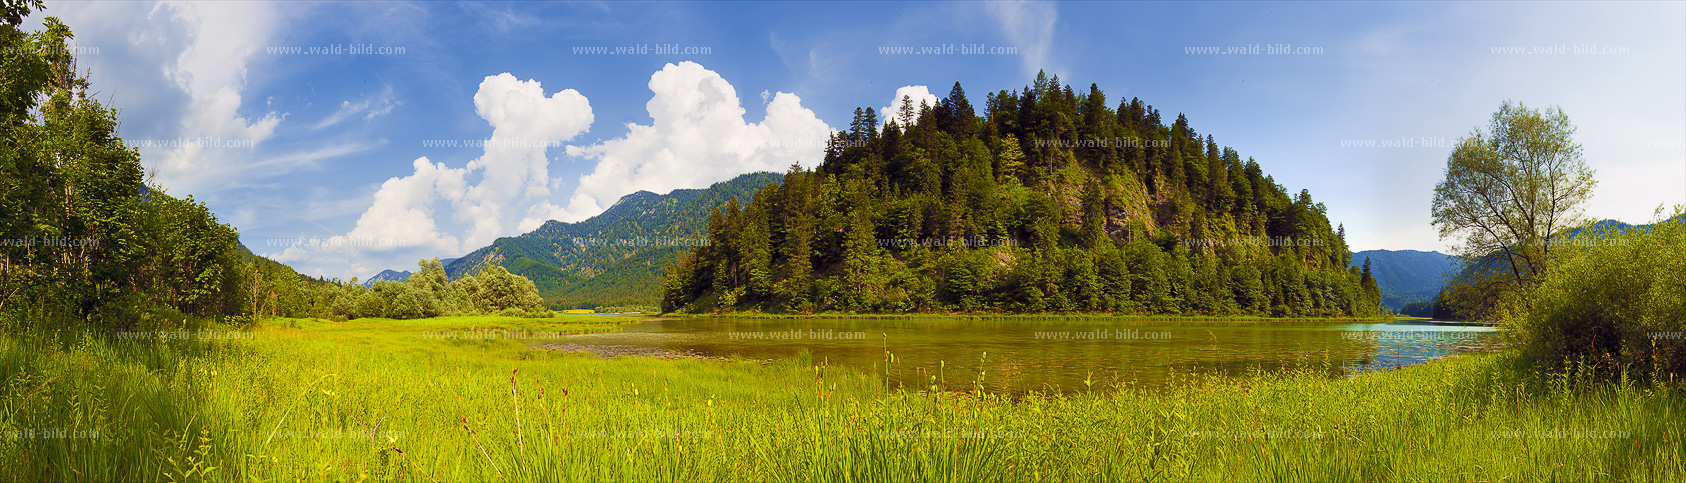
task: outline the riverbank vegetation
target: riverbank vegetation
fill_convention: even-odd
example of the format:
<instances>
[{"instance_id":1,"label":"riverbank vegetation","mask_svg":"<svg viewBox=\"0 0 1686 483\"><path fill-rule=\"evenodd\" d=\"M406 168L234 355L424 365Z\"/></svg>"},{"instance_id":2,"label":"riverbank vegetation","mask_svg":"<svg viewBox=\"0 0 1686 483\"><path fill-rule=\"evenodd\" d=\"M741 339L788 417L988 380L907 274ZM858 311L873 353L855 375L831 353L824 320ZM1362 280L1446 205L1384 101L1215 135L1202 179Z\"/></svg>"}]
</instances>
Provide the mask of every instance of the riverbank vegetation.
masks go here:
<instances>
[{"instance_id":1,"label":"riverbank vegetation","mask_svg":"<svg viewBox=\"0 0 1686 483\"><path fill-rule=\"evenodd\" d=\"M24 32L16 26L39 2L6 2L0 40L5 60L0 70L5 81L0 96L0 309L0 323L15 331L22 326L91 326L113 329L147 323L156 318L207 317L220 318L241 312L240 273L244 265L239 257L237 235L191 196L173 196L145 184L139 154L116 137L117 113L87 96L88 82L77 75L75 61L66 45L73 37L69 28L50 16L40 32Z\"/></svg>"},{"instance_id":2,"label":"riverbank vegetation","mask_svg":"<svg viewBox=\"0 0 1686 483\"><path fill-rule=\"evenodd\" d=\"M1507 100L1493 114L1488 126L1458 140L1446 163L1445 179L1436 186L1432 212L1442 238L1453 238L1465 266L1442 295L1436 315L1504 323L1524 354L1540 366L1558 368L1579 364L1590 367L1607 377L1669 378L1686 370L1686 275L1686 206L1677 206L1667 219L1660 205L1651 224L1632 227L1615 222L1597 223L1582 219L1581 211L1597 182L1572 135L1577 130L1561 108L1534 109Z\"/></svg>"},{"instance_id":3,"label":"riverbank vegetation","mask_svg":"<svg viewBox=\"0 0 1686 483\"><path fill-rule=\"evenodd\" d=\"M955 320L1022 320L1026 321L1067 320L1075 321L1092 320L1208 321L1312 322L1323 321L1333 321L1348 322L1363 321L1390 322L1412 318L1387 315L1378 315L1363 317L1280 317L1233 315L1131 315L1068 313L988 313L966 314L902 313L849 313L823 312L810 314L790 313L752 313L737 312L722 316L736 319L855 319L878 320L934 319ZM722 317L714 314L666 313L659 316L666 318L699 318Z\"/></svg>"},{"instance_id":4,"label":"riverbank vegetation","mask_svg":"<svg viewBox=\"0 0 1686 483\"><path fill-rule=\"evenodd\" d=\"M1504 318L1528 356L1553 368L1578 361L1595 367L1610 378L1622 373L1654 378L1686 377L1686 217L1686 207L1678 207L1671 218L1639 229L1587 231L1560 249L1563 259L1526 298L1510 307Z\"/></svg>"}]
</instances>

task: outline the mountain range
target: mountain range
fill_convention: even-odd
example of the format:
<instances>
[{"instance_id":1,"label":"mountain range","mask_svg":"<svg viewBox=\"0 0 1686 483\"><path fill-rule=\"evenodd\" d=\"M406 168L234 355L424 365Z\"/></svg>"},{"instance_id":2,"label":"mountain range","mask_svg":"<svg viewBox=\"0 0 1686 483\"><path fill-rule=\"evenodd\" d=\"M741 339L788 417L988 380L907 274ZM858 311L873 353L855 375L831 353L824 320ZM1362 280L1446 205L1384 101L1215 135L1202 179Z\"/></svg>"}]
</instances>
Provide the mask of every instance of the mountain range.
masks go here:
<instances>
[{"instance_id":1,"label":"mountain range","mask_svg":"<svg viewBox=\"0 0 1686 483\"><path fill-rule=\"evenodd\" d=\"M706 243L709 214L715 208L736 199L743 203L758 189L781 180L783 174L762 172L745 174L703 189L676 189L664 195L641 191L625 196L601 214L573 224L551 220L532 231L518 236L501 238L460 258L443 261L448 277L456 279L477 273L490 263L531 279L552 308L591 307L601 305L655 305L660 299L665 266L699 243Z\"/></svg>"},{"instance_id":2,"label":"mountain range","mask_svg":"<svg viewBox=\"0 0 1686 483\"><path fill-rule=\"evenodd\" d=\"M1410 304L1422 302L1433 302L1444 285L1444 280L1455 272L1457 259L1449 255L1435 251L1399 250L1367 250L1353 253L1352 266L1361 266L1366 259L1371 261L1373 275L1382 294L1382 305L1397 311Z\"/></svg>"}]
</instances>

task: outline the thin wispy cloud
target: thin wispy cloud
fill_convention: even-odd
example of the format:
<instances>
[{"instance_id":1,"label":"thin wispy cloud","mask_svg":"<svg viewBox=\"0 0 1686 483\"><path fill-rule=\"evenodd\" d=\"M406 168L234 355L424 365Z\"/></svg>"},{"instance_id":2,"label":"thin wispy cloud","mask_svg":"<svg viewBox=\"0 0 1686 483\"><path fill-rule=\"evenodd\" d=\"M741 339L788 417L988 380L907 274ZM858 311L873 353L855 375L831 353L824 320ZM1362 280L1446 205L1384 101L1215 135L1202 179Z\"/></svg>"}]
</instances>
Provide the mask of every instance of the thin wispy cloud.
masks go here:
<instances>
[{"instance_id":1,"label":"thin wispy cloud","mask_svg":"<svg viewBox=\"0 0 1686 483\"><path fill-rule=\"evenodd\" d=\"M1018 49L1023 60L1023 68L1026 73L1034 73L1040 70L1046 70L1058 73L1062 71L1053 54L1057 23L1059 17L1057 4L1053 2L1018 0L986 2L986 10L998 23L1006 38Z\"/></svg>"},{"instance_id":2,"label":"thin wispy cloud","mask_svg":"<svg viewBox=\"0 0 1686 483\"><path fill-rule=\"evenodd\" d=\"M311 126L311 130L321 130L338 124L349 119L358 118L367 121L387 114L403 103L393 99L393 90L389 84L381 94L371 98L367 98L355 103L349 101L342 101L339 109Z\"/></svg>"}]
</instances>

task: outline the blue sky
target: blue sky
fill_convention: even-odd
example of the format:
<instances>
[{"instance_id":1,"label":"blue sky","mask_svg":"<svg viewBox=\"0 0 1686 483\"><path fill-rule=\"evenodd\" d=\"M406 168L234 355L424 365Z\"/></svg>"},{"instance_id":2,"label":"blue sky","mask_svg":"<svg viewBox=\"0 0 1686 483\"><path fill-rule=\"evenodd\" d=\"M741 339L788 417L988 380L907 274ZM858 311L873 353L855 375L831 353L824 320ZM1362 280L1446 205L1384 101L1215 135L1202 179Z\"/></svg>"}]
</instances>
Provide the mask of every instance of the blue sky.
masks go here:
<instances>
[{"instance_id":1,"label":"blue sky","mask_svg":"<svg viewBox=\"0 0 1686 483\"><path fill-rule=\"evenodd\" d=\"M1291 191L1307 189L1344 225L1353 249L1446 249L1429 222L1429 202L1452 140L1482 126L1505 99L1563 108L1579 128L1576 136L1600 183L1586 215L1645 223L1659 205L1686 204L1686 3L1228 2L653 3L255 2L94 2L49 2L43 15L60 16L74 31L97 96L123 111L122 136L136 143L158 182L175 195L193 195L239 229L247 246L315 275L364 277L430 256L454 257L552 218L571 222L595 214L630 192L704 186L745 172L816 163L824 132L846 126L855 107L886 107L903 92L944 94L958 80L980 109L986 92L1023 87L1041 68L1080 88L1098 83L1111 104L1136 96L1170 116L1185 112L1196 130L1255 159ZM883 47L1012 48L1011 54L885 54ZM1256 47L1262 54L1201 54L1192 47ZM595 47L647 49L626 55L589 53ZM1285 46L1302 53L1271 55L1261 52Z\"/></svg>"}]
</instances>

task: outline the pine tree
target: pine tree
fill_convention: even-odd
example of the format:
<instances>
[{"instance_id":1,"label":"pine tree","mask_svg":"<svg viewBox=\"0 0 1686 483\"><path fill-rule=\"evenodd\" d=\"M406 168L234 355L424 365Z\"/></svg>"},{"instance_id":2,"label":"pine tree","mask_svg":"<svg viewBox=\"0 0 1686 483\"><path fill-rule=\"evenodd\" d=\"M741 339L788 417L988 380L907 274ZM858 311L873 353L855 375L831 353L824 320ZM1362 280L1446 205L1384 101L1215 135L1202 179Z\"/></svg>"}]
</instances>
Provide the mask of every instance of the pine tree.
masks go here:
<instances>
[{"instance_id":1,"label":"pine tree","mask_svg":"<svg viewBox=\"0 0 1686 483\"><path fill-rule=\"evenodd\" d=\"M1116 115L1107 107L1104 93L1099 89L1098 84L1091 84L1089 92L1081 98L1082 102L1079 113L1078 138L1090 144L1082 145L1083 155L1078 157L1088 162L1092 166L1100 171L1117 174L1120 168L1116 165L1115 133L1113 128L1116 124Z\"/></svg>"},{"instance_id":2,"label":"pine tree","mask_svg":"<svg viewBox=\"0 0 1686 483\"><path fill-rule=\"evenodd\" d=\"M956 82L946 98L941 101L939 107L942 131L948 134L955 139L962 141L975 136L977 131L975 110L967 99L960 83Z\"/></svg>"},{"instance_id":3,"label":"pine tree","mask_svg":"<svg viewBox=\"0 0 1686 483\"><path fill-rule=\"evenodd\" d=\"M663 313L672 312L680 310L690 303L692 296L689 290L690 280L693 270L688 262L693 259L695 255L686 255L677 260L668 262L664 268L663 287L663 295L661 309Z\"/></svg>"},{"instance_id":4,"label":"pine tree","mask_svg":"<svg viewBox=\"0 0 1686 483\"><path fill-rule=\"evenodd\" d=\"M868 278L879 261L877 255L877 245L873 235L875 231L871 212L863 188L859 182L851 183L847 196L853 200L843 244L843 283L850 288L843 295L844 309L851 310L861 310L865 308L872 294L862 292L870 285Z\"/></svg>"},{"instance_id":5,"label":"pine tree","mask_svg":"<svg viewBox=\"0 0 1686 483\"><path fill-rule=\"evenodd\" d=\"M1093 249L1101 245L1106 238L1105 226L1106 222L1104 206L1105 202L1096 181L1091 180L1084 187L1081 197L1083 216L1081 224L1082 243L1084 248Z\"/></svg>"},{"instance_id":6,"label":"pine tree","mask_svg":"<svg viewBox=\"0 0 1686 483\"><path fill-rule=\"evenodd\" d=\"M747 295L756 301L772 296L772 257L771 234L765 202L758 198L746 213L742 233L742 247L744 271L747 279Z\"/></svg>"},{"instance_id":7,"label":"pine tree","mask_svg":"<svg viewBox=\"0 0 1686 483\"><path fill-rule=\"evenodd\" d=\"M778 294L784 301L785 309L801 312L810 312L814 309L810 296L813 281L812 258L812 244L815 234L814 222L810 200L806 185L807 181L796 165L787 175L783 193L785 212L783 217L786 231L783 262L777 287Z\"/></svg>"},{"instance_id":8,"label":"pine tree","mask_svg":"<svg viewBox=\"0 0 1686 483\"><path fill-rule=\"evenodd\" d=\"M911 126L917 118L918 110L909 95L903 95L898 109L897 118L902 126Z\"/></svg>"},{"instance_id":9,"label":"pine tree","mask_svg":"<svg viewBox=\"0 0 1686 483\"><path fill-rule=\"evenodd\" d=\"M1381 298L1379 286L1374 278L1370 258L1366 257L1362 265L1360 285L1364 291L1366 300L1379 305Z\"/></svg>"},{"instance_id":10,"label":"pine tree","mask_svg":"<svg viewBox=\"0 0 1686 483\"><path fill-rule=\"evenodd\" d=\"M876 130L877 126L872 124L874 121L870 115L871 107L864 111L859 107L855 108L848 133L850 141L865 141L867 130Z\"/></svg>"},{"instance_id":11,"label":"pine tree","mask_svg":"<svg viewBox=\"0 0 1686 483\"><path fill-rule=\"evenodd\" d=\"M1008 134L998 142L996 150L996 174L998 179L1016 184L1021 183L1020 174L1024 167L1024 155L1020 147L1020 142L1016 136Z\"/></svg>"},{"instance_id":12,"label":"pine tree","mask_svg":"<svg viewBox=\"0 0 1686 483\"><path fill-rule=\"evenodd\" d=\"M1221 208L1217 211L1222 211L1222 207L1218 206L1220 186L1226 186L1223 172L1224 168L1222 156L1212 135L1208 134L1206 138L1206 154L1205 158L1206 164L1206 181L1203 187L1204 195L1208 206L1213 206Z\"/></svg>"}]
</instances>

